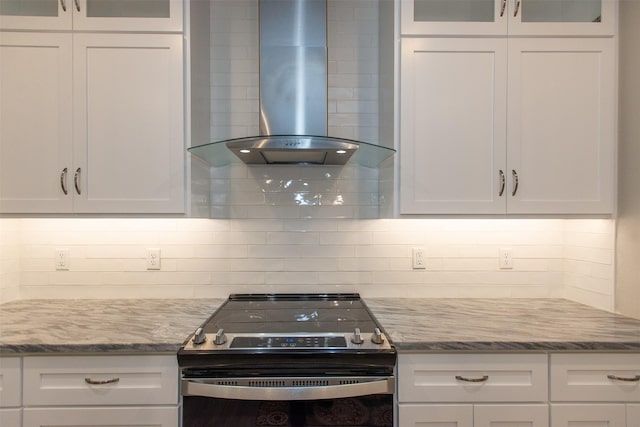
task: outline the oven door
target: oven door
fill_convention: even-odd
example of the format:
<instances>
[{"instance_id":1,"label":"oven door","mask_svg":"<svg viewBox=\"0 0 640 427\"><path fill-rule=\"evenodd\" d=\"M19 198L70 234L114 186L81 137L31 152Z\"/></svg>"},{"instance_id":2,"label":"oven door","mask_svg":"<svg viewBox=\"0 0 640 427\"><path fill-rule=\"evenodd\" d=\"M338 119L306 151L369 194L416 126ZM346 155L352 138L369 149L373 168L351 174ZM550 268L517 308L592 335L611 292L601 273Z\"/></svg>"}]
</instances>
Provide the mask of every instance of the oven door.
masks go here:
<instances>
[{"instance_id":1,"label":"oven door","mask_svg":"<svg viewBox=\"0 0 640 427\"><path fill-rule=\"evenodd\" d=\"M268 377L246 378L202 378L182 380L183 410L183 427L227 426L240 427L273 426L307 427L316 426L332 426L393 427L393 395L395 388L395 380L393 376L387 377Z\"/></svg>"}]
</instances>

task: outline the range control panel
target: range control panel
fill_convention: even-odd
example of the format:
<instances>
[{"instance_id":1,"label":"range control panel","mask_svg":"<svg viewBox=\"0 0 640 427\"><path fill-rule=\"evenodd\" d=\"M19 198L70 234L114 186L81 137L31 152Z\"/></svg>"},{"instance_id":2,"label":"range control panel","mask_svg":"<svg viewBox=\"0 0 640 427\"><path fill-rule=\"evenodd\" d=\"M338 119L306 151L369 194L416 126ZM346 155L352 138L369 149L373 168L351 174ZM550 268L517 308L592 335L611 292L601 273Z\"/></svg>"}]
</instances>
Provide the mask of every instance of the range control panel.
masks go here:
<instances>
[{"instance_id":1,"label":"range control panel","mask_svg":"<svg viewBox=\"0 0 640 427\"><path fill-rule=\"evenodd\" d=\"M342 348L347 347L346 340L343 336L277 336L255 337L246 337L240 336L234 338L230 345L230 348L281 348L285 347L296 348Z\"/></svg>"}]
</instances>

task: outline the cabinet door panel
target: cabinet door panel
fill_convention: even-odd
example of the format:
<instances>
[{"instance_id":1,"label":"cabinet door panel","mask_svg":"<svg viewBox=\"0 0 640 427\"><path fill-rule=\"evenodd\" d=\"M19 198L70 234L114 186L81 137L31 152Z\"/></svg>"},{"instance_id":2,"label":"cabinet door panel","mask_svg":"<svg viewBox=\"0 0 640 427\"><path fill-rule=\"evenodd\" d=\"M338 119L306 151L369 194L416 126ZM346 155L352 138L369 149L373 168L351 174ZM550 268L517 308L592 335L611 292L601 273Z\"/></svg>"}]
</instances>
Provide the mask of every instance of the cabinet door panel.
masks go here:
<instances>
[{"instance_id":1,"label":"cabinet door panel","mask_svg":"<svg viewBox=\"0 0 640 427\"><path fill-rule=\"evenodd\" d=\"M551 425L554 427L620 427L626 425L625 405L621 404L603 404L581 405L577 404L573 405L557 404L551 404Z\"/></svg>"},{"instance_id":2,"label":"cabinet door panel","mask_svg":"<svg viewBox=\"0 0 640 427\"><path fill-rule=\"evenodd\" d=\"M504 196L500 197L500 171L504 171L506 143L506 40L496 39L406 39L402 41L401 128L400 161L401 179L401 214L442 213L450 214L465 213L505 213Z\"/></svg>"},{"instance_id":3,"label":"cabinet door panel","mask_svg":"<svg viewBox=\"0 0 640 427\"><path fill-rule=\"evenodd\" d=\"M509 194L506 208L509 213L584 214L610 214L613 210L614 180L615 112L613 41L609 39L514 39L509 42L508 156L509 178L517 175L517 192L512 198L511 194L516 188L516 179L509 179Z\"/></svg>"},{"instance_id":4,"label":"cabinet door panel","mask_svg":"<svg viewBox=\"0 0 640 427\"><path fill-rule=\"evenodd\" d=\"M72 168L71 150L72 140L71 69L72 47L70 34L7 33L0 35L0 211L6 213L18 213L41 212L62 213L71 211L71 193L64 195L63 185L69 190L69 176L63 176L63 170Z\"/></svg>"},{"instance_id":5,"label":"cabinet door panel","mask_svg":"<svg viewBox=\"0 0 640 427\"><path fill-rule=\"evenodd\" d=\"M507 0L400 0L401 33L408 35L506 35L508 22L507 13Z\"/></svg>"},{"instance_id":6,"label":"cabinet door panel","mask_svg":"<svg viewBox=\"0 0 640 427\"><path fill-rule=\"evenodd\" d=\"M73 25L75 30L89 30L108 31L112 30L137 32L142 31L183 31L183 0L78 0L80 12L74 14L74 20Z\"/></svg>"},{"instance_id":7,"label":"cabinet door panel","mask_svg":"<svg viewBox=\"0 0 640 427\"><path fill-rule=\"evenodd\" d=\"M474 405L474 427L549 427L549 410L547 404L529 405L512 405L505 404L501 405Z\"/></svg>"},{"instance_id":8,"label":"cabinet door panel","mask_svg":"<svg viewBox=\"0 0 640 427\"><path fill-rule=\"evenodd\" d=\"M183 192L184 179L183 164L184 152L183 121L182 37L178 35L127 35L81 34L74 38L75 73L74 84L74 174L79 167L80 196L74 194L74 208L76 212L148 213L179 213L184 211Z\"/></svg>"},{"instance_id":9,"label":"cabinet door panel","mask_svg":"<svg viewBox=\"0 0 640 427\"><path fill-rule=\"evenodd\" d=\"M0 29L4 30L8 29L31 30L70 30L72 26L72 18L73 13L70 5L73 0L0 0Z\"/></svg>"},{"instance_id":10,"label":"cabinet door panel","mask_svg":"<svg viewBox=\"0 0 640 427\"><path fill-rule=\"evenodd\" d=\"M177 407L134 407L120 408L116 407L108 408L28 408L24 411L23 427L114 427L118 426L127 427L174 427L179 425L179 411Z\"/></svg>"},{"instance_id":11,"label":"cabinet door panel","mask_svg":"<svg viewBox=\"0 0 640 427\"><path fill-rule=\"evenodd\" d=\"M628 404L627 407L627 427L640 427L640 404Z\"/></svg>"},{"instance_id":12,"label":"cabinet door panel","mask_svg":"<svg viewBox=\"0 0 640 427\"><path fill-rule=\"evenodd\" d=\"M17 407L21 406L22 392L21 358L17 357L0 357L0 407Z\"/></svg>"},{"instance_id":13,"label":"cabinet door panel","mask_svg":"<svg viewBox=\"0 0 640 427\"><path fill-rule=\"evenodd\" d=\"M472 405L409 405L399 404L398 423L399 427L473 427L473 409Z\"/></svg>"},{"instance_id":14,"label":"cabinet door panel","mask_svg":"<svg viewBox=\"0 0 640 427\"><path fill-rule=\"evenodd\" d=\"M521 0L517 13L510 13L508 26L510 35L572 36L614 36L617 26L617 0ZM515 6L512 6L513 12L515 12Z\"/></svg>"}]
</instances>

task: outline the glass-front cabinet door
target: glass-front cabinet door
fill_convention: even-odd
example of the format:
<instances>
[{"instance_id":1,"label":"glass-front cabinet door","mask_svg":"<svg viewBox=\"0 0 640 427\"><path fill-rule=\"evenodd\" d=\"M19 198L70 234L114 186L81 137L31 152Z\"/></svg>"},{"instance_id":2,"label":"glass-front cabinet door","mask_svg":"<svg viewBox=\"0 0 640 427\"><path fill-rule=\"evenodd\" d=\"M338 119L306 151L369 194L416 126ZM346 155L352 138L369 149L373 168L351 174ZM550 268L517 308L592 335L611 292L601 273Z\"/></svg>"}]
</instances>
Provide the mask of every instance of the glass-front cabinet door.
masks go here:
<instances>
[{"instance_id":1,"label":"glass-front cabinet door","mask_svg":"<svg viewBox=\"0 0 640 427\"><path fill-rule=\"evenodd\" d=\"M617 0L400 0L401 28L402 35L508 35L585 36L605 36L614 34L617 20Z\"/></svg>"},{"instance_id":2,"label":"glass-front cabinet door","mask_svg":"<svg viewBox=\"0 0 640 427\"><path fill-rule=\"evenodd\" d=\"M507 33L507 0L400 0L401 28L401 34L406 35L503 35Z\"/></svg>"},{"instance_id":3,"label":"glass-front cabinet door","mask_svg":"<svg viewBox=\"0 0 640 427\"><path fill-rule=\"evenodd\" d=\"M170 31L181 32L183 28L183 0L0 0L0 29L41 30L129 31Z\"/></svg>"},{"instance_id":4,"label":"glass-front cabinet door","mask_svg":"<svg viewBox=\"0 0 640 427\"><path fill-rule=\"evenodd\" d=\"M69 2L74 0L0 0L0 29L15 29L34 30L43 29L60 30L71 29L72 25L72 14Z\"/></svg>"},{"instance_id":5,"label":"glass-front cabinet door","mask_svg":"<svg viewBox=\"0 0 640 427\"><path fill-rule=\"evenodd\" d=\"M617 21L617 2L612 0L511 0L509 19L509 34L518 35L589 36L605 36L614 35Z\"/></svg>"}]
</instances>

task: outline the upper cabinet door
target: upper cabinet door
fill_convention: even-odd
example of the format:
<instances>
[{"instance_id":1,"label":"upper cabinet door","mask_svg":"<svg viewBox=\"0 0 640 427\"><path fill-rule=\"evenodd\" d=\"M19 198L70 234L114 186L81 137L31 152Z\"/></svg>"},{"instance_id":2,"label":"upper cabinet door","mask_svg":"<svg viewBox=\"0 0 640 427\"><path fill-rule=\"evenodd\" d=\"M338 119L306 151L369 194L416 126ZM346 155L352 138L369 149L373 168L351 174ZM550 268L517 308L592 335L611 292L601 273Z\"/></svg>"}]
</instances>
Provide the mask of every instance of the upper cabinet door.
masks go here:
<instances>
[{"instance_id":1,"label":"upper cabinet door","mask_svg":"<svg viewBox=\"0 0 640 427\"><path fill-rule=\"evenodd\" d=\"M507 33L507 0L400 0L401 28L401 35L503 35Z\"/></svg>"},{"instance_id":2,"label":"upper cabinet door","mask_svg":"<svg viewBox=\"0 0 640 427\"><path fill-rule=\"evenodd\" d=\"M29 213L38 212L65 213L71 211L71 185L72 106L71 102L72 50L71 34L47 33L5 32L0 37L0 213Z\"/></svg>"},{"instance_id":3,"label":"upper cabinet door","mask_svg":"<svg viewBox=\"0 0 640 427\"><path fill-rule=\"evenodd\" d=\"M495 35L562 36L611 36L615 34L617 23L617 0L400 0L401 35Z\"/></svg>"},{"instance_id":4,"label":"upper cabinet door","mask_svg":"<svg viewBox=\"0 0 640 427\"><path fill-rule=\"evenodd\" d=\"M74 34L74 157L73 177L74 181L74 211L82 213L184 213L184 155L182 38L180 34L86 34Z\"/></svg>"},{"instance_id":5,"label":"upper cabinet door","mask_svg":"<svg viewBox=\"0 0 640 427\"><path fill-rule=\"evenodd\" d=\"M510 0L509 29L509 35L576 36L614 36L617 26L617 1L612 0Z\"/></svg>"},{"instance_id":6,"label":"upper cabinet door","mask_svg":"<svg viewBox=\"0 0 640 427\"><path fill-rule=\"evenodd\" d=\"M163 32L181 32L183 28L183 0L0 0L0 29L39 30L71 30L94 31Z\"/></svg>"},{"instance_id":7,"label":"upper cabinet door","mask_svg":"<svg viewBox=\"0 0 640 427\"><path fill-rule=\"evenodd\" d=\"M493 214L505 212L506 109L507 40L503 38L454 39L450 38L410 38L402 40L400 117L401 123L400 170L400 214Z\"/></svg>"},{"instance_id":8,"label":"upper cabinet door","mask_svg":"<svg viewBox=\"0 0 640 427\"><path fill-rule=\"evenodd\" d=\"M609 214L613 212L616 131L615 110L615 46L613 38L552 39L531 38L509 40L508 131L508 213L580 214Z\"/></svg>"},{"instance_id":9,"label":"upper cabinet door","mask_svg":"<svg viewBox=\"0 0 640 427\"><path fill-rule=\"evenodd\" d=\"M43 29L58 30L70 30L72 27L72 8L71 3L74 0L0 0L0 29L10 29L33 30Z\"/></svg>"},{"instance_id":10,"label":"upper cabinet door","mask_svg":"<svg viewBox=\"0 0 640 427\"><path fill-rule=\"evenodd\" d=\"M116 31L142 32L147 31L162 31L181 32L183 28L183 0L66 0L74 2L74 18L73 26L75 30Z\"/></svg>"}]
</instances>

